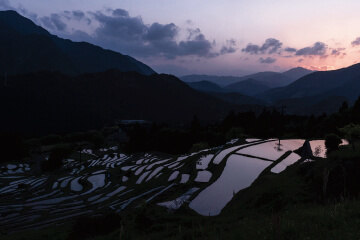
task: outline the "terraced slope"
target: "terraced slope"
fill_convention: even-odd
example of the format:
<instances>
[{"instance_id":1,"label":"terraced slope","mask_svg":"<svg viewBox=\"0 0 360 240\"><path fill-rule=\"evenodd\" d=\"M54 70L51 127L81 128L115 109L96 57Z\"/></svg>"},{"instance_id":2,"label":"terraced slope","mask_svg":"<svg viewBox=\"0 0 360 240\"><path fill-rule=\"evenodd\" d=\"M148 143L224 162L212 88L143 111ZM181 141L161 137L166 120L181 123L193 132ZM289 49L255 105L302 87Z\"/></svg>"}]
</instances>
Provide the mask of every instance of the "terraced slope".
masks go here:
<instances>
[{"instance_id":1,"label":"terraced slope","mask_svg":"<svg viewBox=\"0 0 360 240\"><path fill-rule=\"evenodd\" d=\"M233 197L235 193L250 186L255 179L264 171L281 172L289 165L297 161L300 157L292 152L302 146L304 140L282 140L280 147L275 139L266 140L248 139L247 143L235 140L223 146L198 152L183 156L170 156L158 153L150 153L127 155L121 153L114 147L97 151L97 155L90 149L86 149L81 152L83 159L89 159L83 162L67 159L62 170L56 173L35 176L30 169L35 167L26 164L16 163L3 165L0 177L0 232L9 233L29 229L38 229L51 225L71 222L84 215L95 215L106 210L110 210L121 213L137 207L145 202L149 204L155 204L165 207L171 212L175 211L184 205L203 215L217 215ZM312 144L313 149L323 145L323 141L317 141Z\"/></svg>"}]
</instances>

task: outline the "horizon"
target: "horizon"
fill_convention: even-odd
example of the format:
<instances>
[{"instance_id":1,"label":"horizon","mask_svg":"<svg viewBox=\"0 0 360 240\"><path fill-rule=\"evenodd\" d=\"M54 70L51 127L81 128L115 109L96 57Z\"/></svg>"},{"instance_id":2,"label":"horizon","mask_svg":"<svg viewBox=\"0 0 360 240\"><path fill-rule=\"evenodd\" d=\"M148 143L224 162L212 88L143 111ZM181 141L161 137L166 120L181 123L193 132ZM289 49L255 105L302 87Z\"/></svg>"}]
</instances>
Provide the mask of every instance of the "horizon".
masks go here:
<instances>
[{"instance_id":1,"label":"horizon","mask_svg":"<svg viewBox=\"0 0 360 240\"><path fill-rule=\"evenodd\" d=\"M95 1L79 1L75 2L53 1L51 7L42 0L31 3L23 0L0 0L0 10L14 10L41 26L54 35L75 41L85 41L123 54L132 56L148 65L157 72L172 74L178 76L197 74L224 76L242 76L254 73L267 71L282 72L298 67L319 71L335 70L358 63L357 57L360 51L360 34L353 30L359 17L355 10L360 3L351 0L353 7L349 8L337 0L329 1L326 6L318 2L305 1L301 3L290 3L280 0L270 4L263 1L255 1L251 3L227 1L223 3L208 2L204 5L202 1L191 3L186 2L176 3L159 0L151 3L144 1L122 1L121 3L111 0L99 2Z\"/></svg>"}]
</instances>

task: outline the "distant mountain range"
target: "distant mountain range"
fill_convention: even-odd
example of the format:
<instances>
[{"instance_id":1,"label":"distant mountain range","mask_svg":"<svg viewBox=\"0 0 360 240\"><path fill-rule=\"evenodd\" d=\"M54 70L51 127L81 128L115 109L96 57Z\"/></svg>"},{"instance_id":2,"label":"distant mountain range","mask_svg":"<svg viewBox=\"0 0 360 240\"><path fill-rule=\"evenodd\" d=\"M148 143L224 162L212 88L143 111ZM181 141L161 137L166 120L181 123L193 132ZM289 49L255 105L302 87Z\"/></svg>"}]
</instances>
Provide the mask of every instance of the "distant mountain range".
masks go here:
<instances>
[{"instance_id":1,"label":"distant mountain range","mask_svg":"<svg viewBox=\"0 0 360 240\"><path fill-rule=\"evenodd\" d=\"M267 85L260 81L252 78L248 78L250 79L240 81L236 83L231 84L225 87L226 90L229 91L235 92L251 96L255 96L266 91L267 90L271 88L267 86Z\"/></svg>"},{"instance_id":2,"label":"distant mountain range","mask_svg":"<svg viewBox=\"0 0 360 240\"><path fill-rule=\"evenodd\" d=\"M129 56L112 51L103 49L97 46L84 42L74 42L60 38L51 34L41 27L36 25L30 20L20 15L14 11L0 11L0 74L21 74L45 70L46 71L58 71L64 73L73 75L87 73L105 71L109 69L115 68L125 72L130 71L135 71L146 75L150 75L156 73L150 67Z\"/></svg>"},{"instance_id":3,"label":"distant mountain range","mask_svg":"<svg viewBox=\"0 0 360 240\"><path fill-rule=\"evenodd\" d=\"M272 88L285 86L297 80L297 79L313 72L313 71L306 69L298 67L299 68L294 68L282 73L274 72L261 72L241 77L235 77L231 76L225 77L202 75L190 75L181 77L181 81L182 80L186 82L191 86L198 90L203 91L208 91L209 84L205 85L205 81L217 84L220 88L217 89L216 92L235 92L251 96L254 96L264 92L267 90Z\"/></svg>"},{"instance_id":4,"label":"distant mountain range","mask_svg":"<svg viewBox=\"0 0 360 240\"><path fill-rule=\"evenodd\" d=\"M356 64L349 67L331 71L315 72L299 79L286 87L276 88L271 89L264 93L258 96L264 99L273 102L282 99L304 98L305 97L320 96L324 97L335 96L344 96L354 101L360 94L360 64Z\"/></svg>"},{"instance_id":5,"label":"distant mountain range","mask_svg":"<svg viewBox=\"0 0 360 240\"><path fill-rule=\"evenodd\" d=\"M343 101L353 102L360 96L360 64L356 64L346 68L333 71L315 72L311 72L305 69L296 68L280 74L286 77L301 77L286 86L270 88L269 84L265 84L267 80L272 78L259 78L259 76L270 76L262 73L254 74L255 78L244 80L223 87L211 88L219 93L227 93L231 91L254 97L256 99L265 101L269 105L281 106L285 105L288 107L286 111L289 113L300 114L313 114L318 115L324 112L329 114L337 111L341 105ZM208 92L202 82L193 82L187 84L201 91ZM275 74L270 75L275 77Z\"/></svg>"},{"instance_id":6,"label":"distant mountain range","mask_svg":"<svg viewBox=\"0 0 360 240\"><path fill-rule=\"evenodd\" d=\"M212 82L222 87L227 86L231 84L250 79L254 79L264 83L270 87L280 86L284 86L289 84L294 81L304 76L313 72L313 71L304 68L298 67L282 73L276 72L261 72L240 77L232 76L225 76L203 75L188 75L180 77L180 79L186 82L190 82L207 81Z\"/></svg>"},{"instance_id":7,"label":"distant mountain range","mask_svg":"<svg viewBox=\"0 0 360 240\"><path fill-rule=\"evenodd\" d=\"M283 87L270 89L267 91L256 96L259 98L276 105L285 105L289 106L288 113L307 114L321 114L322 112L331 113L337 110L341 105L343 101L353 102L360 96L360 64L356 64L349 67L333 71L315 72L301 78L287 86Z\"/></svg>"}]
</instances>

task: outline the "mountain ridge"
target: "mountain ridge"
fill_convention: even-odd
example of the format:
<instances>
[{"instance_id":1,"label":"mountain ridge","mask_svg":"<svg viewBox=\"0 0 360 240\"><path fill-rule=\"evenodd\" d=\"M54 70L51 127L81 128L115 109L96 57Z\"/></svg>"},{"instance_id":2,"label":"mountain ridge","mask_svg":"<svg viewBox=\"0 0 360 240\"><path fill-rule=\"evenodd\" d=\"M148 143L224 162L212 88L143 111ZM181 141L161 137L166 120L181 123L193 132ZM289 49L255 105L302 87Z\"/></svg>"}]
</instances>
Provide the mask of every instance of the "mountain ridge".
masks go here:
<instances>
[{"instance_id":1,"label":"mountain ridge","mask_svg":"<svg viewBox=\"0 0 360 240\"><path fill-rule=\"evenodd\" d=\"M222 87L228 86L228 85L242 81L252 78L256 80L260 81L267 85L271 88L285 85L296 80L301 77L313 72L313 71L300 67L296 67L284 72L270 72L272 71L259 72L243 76L227 76L205 75L195 75L197 74L181 76L180 79L186 82L196 82L204 80L212 82ZM272 80L278 81L273 83Z\"/></svg>"},{"instance_id":2,"label":"mountain ridge","mask_svg":"<svg viewBox=\"0 0 360 240\"><path fill-rule=\"evenodd\" d=\"M314 72L299 79L285 87L271 89L257 96L262 99L269 101L274 102L281 99L289 99L294 98L309 97L319 95L329 96L332 95L343 96L347 97L350 96L350 100L355 100L357 96L360 91L360 82L357 80L360 79L360 64L356 64L342 69L330 71Z\"/></svg>"},{"instance_id":3,"label":"mountain ridge","mask_svg":"<svg viewBox=\"0 0 360 240\"><path fill-rule=\"evenodd\" d=\"M84 42L74 42L70 40L60 38L51 34L46 30L14 11L0 11L0 50L3 54L0 58L0 74L20 74L41 71L59 71L67 74L76 75L91 72L99 72L114 68L124 71L136 71L142 74L149 75L156 73L150 67L131 57L111 50L106 50L98 46ZM36 41L39 41L47 44L40 44Z\"/></svg>"}]
</instances>

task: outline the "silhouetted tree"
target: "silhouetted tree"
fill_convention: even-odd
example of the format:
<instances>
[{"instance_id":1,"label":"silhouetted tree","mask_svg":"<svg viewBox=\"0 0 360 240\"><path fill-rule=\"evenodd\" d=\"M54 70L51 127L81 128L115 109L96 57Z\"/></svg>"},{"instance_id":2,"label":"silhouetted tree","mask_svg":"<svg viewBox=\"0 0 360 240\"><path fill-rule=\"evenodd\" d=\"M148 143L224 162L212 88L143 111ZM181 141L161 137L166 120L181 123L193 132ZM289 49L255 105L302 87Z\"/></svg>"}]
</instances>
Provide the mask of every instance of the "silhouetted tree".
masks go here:
<instances>
[{"instance_id":1,"label":"silhouetted tree","mask_svg":"<svg viewBox=\"0 0 360 240\"><path fill-rule=\"evenodd\" d=\"M360 138L360 125L350 124L349 124L340 129L340 131L345 134L346 139L351 143L354 150L355 148L355 144Z\"/></svg>"},{"instance_id":2,"label":"silhouetted tree","mask_svg":"<svg viewBox=\"0 0 360 240\"><path fill-rule=\"evenodd\" d=\"M360 95L359 97L355 102L352 109L352 121L355 123L360 123Z\"/></svg>"},{"instance_id":3,"label":"silhouetted tree","mask_svg":"<svg viewBox=\"0 0 360 240\"><path fill-rule=\"evenodd\" d=\"M349 109L349 107L347 101L345 101L341 104L343 105L339 108L339 113L342 114L347 110Z\"/></svg>"},{"instance_id":4,"label":"silhouetted tree","mask_svg":"<svg viewBox=\"0 0 360 240\"><path fill-rule=\"evenodd\" d=\"M339 146L342 142L341 138L338 135L334 134L329 134L325 136L325 145L328 151L330 151L335 150L339 148Z\"/></svg>"}]
</instances>

